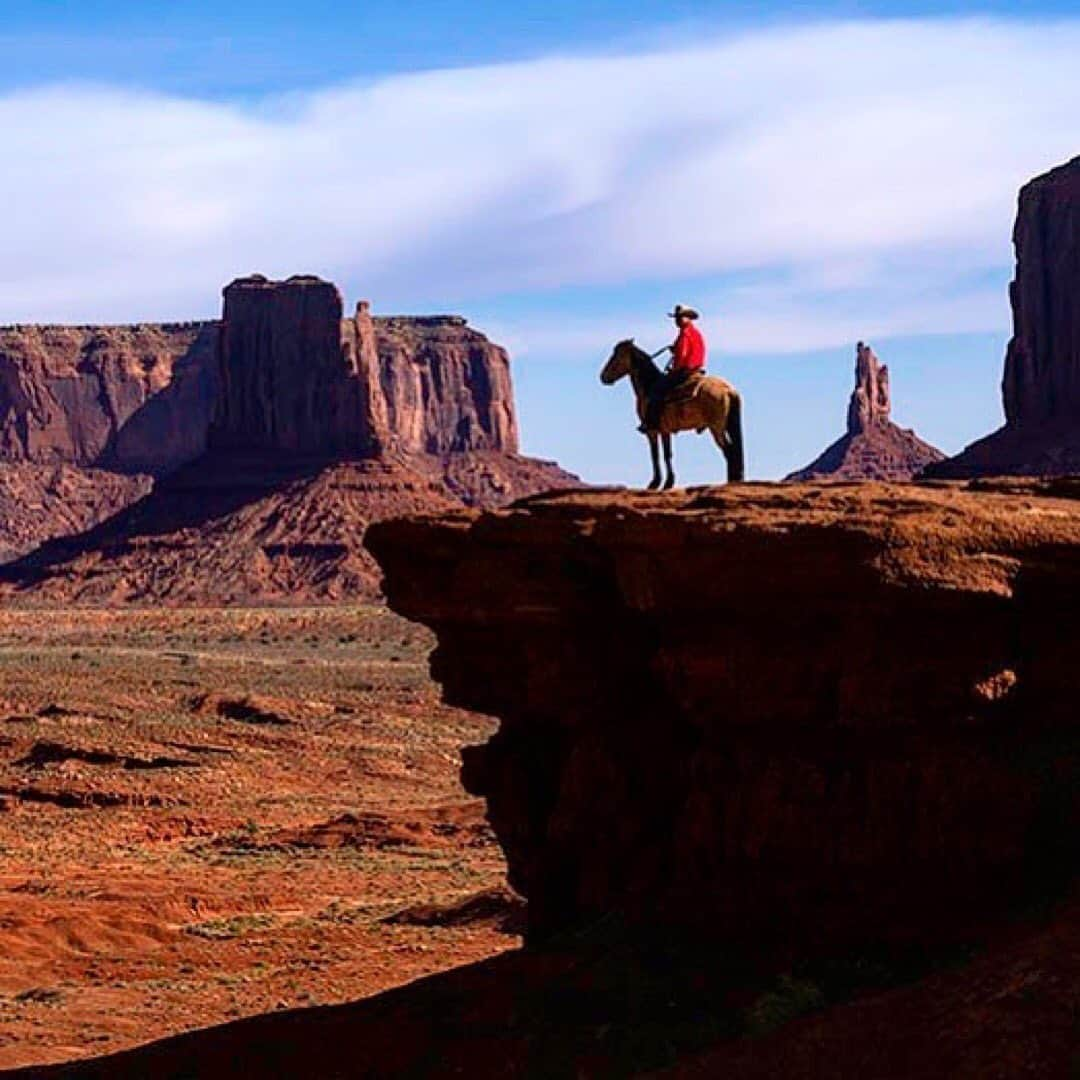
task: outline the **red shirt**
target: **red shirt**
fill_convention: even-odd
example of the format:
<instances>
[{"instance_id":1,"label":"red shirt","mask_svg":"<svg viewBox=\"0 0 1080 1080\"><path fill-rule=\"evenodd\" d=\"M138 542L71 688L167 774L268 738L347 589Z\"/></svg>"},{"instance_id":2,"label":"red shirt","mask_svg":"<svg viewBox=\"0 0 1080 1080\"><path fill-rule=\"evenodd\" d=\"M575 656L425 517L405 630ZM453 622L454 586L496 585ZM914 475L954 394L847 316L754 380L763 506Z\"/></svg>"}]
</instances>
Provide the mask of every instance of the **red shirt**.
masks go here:
<instances>
[{"instance_id":1,"label":"red shirt","mask_svg":"<svg viewBox=\"0 0 1080 1080\"><path fill-rule=\"evenodd\" d=\"M692 321L681 329L674 345L672 366L673 370L698 370L704 368L706 359L706 348L704 338Z\"/></svg>"}]
</instances>

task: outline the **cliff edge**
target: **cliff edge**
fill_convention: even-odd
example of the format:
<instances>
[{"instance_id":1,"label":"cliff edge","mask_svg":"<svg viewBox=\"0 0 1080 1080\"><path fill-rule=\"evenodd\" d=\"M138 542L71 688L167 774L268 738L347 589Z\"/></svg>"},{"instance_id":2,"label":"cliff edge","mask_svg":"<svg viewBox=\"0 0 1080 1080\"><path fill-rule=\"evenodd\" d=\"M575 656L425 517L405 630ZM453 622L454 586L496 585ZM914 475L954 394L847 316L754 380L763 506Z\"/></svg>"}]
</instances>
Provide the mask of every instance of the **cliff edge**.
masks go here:
<instances>
[{"instance_id":1,"label":"cliff edge","mask_svg":"<svg viewBox=\"0 0 1080 1080\"><path fill-rule=\"evenodd\" d=\"M500 717L502 727L489 744L465 751L465 787L487 799L490 819L507 854L511 884L529 899L529 937L536 942L613 915L633 926L685 930L697 938L789 956L890 941L937 941L971 933L1049 875L1075 870L1077 851L1068 831L1080 821L1080 748L1072 718L1080 677L1070 657L1078 644L1062 617L1080 597L1080 505L1075 487L998 492L873 485L843 488L751 485L656 496L606 492L551 494L488 513L464 512L379 523L366 541L383 568L390 607L437 633L432 669L449 703Z\"/></svg>"}]
</instances>

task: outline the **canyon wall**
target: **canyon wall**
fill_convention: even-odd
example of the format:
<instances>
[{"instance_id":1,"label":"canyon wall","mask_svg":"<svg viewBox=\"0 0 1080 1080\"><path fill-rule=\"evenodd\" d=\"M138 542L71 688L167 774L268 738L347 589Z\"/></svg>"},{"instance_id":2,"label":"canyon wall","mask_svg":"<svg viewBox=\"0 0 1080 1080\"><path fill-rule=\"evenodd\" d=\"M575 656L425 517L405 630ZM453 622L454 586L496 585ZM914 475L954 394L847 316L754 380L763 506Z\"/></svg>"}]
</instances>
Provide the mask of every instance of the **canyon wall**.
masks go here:
<instances>
[{"instance_id":1,"label":"canyon wall","mask_svg":"<svg viewBox=\"0 0 1080 1080\"><path fill-rule=\"evenodd\" d=\"M518 436L507 353L456 316L390 317L374 321L382 390L385 397L389 429L397 446L406 452L442 455L477 450L518 451Z\"/></svg>"},{"instance_id":2,"label":"canyon wall","mask_svg":"<svg viewBox=\"0 0 1080 1080\"><path fill-rule=\"evenodd\" d=\"M927 476L962 477L995 474L1063 475L1080 471L1080 162L1078 158L1029 182L1021 191L1013 236L1016 255L1016 275L1010 287L1014 332L1007 351L1002 392L1006 423L1001 429L969 446L959 455L927 470Z\"/></svg>"},{"instance_id":3,"label":"canyon wall","mask_svg":"<svg viewBox=\"0 0 1080 1080\"><path fill-rule=\"evenodd\" d=\"M945 455L907 429L900 427L891 420L891 400L888 368L880 362L870 346L860 341L857 346L854 389L849 400L846 432L810 464L786 477L787 481L824 480L850 481L873 480L903 481L912 479L928 465L942 460Z\"/></svg>"},{"instance_id":4,"label":"canyon wall","mask_svg":"<svg viewBox=\"0 0 1080 1080\"><path fill-rule=\"evenodd\" d=\"M760 955L964 938L1053 877L1075 873L1080 812L1080 738L1075 723L1077 635L1059 617L1080 602L1080 509L1074 488L971 492L900 487L745 486L654 496L604 492L551 494L488 513L463 511L374 524L366 542L383 568L390 607L433 628L438 640L431 667L449 703L497 716L502 727L488 744L464 751L464 783L487 800L490 820L507 854L511 884L528 898L531 939L611 919L643 931L680 932Z\"/></svg>"},{"instance_id":5,"label":"canyon wall","mask_svg":"<svg viewBox=\"0 0 1080 1080\"><path fill-rule=\"evenodd\" d=\"M100 465L133 472L157 472L197 456L205 449L206 435L217 391L217 323L195 323L99 327L19 326L0 329L0 461Z\"/></svg>"}]
</instances>

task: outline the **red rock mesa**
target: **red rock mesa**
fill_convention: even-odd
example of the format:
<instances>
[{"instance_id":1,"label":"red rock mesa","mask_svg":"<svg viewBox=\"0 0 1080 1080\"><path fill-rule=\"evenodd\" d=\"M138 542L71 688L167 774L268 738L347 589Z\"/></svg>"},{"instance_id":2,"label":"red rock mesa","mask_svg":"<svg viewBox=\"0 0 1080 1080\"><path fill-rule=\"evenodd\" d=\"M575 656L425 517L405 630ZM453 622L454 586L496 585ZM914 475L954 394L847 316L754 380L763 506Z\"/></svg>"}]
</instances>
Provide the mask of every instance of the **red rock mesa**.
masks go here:
<instances>
[{"instance_id":1,"label":"red rock mesa","mask_svg":"<svg viewBox=\"0 0 1080 1080\"><path fill-rule=\"evenodd\" d=\"M966 477L991 474L1062 475L1080 471L1080 161L1080 157L1029 182L1021 191L1013 236L1016 253L1016 273L1010 288L1014 332L1007 351L1002 388L1005 426L973 444L957 456L928 470L928 475Z\"/></svg>"}]
</instances>

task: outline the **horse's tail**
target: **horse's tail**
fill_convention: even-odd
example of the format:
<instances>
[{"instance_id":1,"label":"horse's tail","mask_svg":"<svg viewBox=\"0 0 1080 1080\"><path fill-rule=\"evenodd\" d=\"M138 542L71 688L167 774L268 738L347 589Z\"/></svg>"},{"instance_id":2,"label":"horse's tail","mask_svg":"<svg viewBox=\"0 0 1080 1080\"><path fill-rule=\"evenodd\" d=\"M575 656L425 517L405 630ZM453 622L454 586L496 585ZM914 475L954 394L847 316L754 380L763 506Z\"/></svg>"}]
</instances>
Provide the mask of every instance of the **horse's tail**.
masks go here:
<instances>
[{"instance_id":1,"label":"horse's tail","mask_svg":"<svg viewBox=\"0 0 1080 1080\"><path fill-rule=\"evenodd\" d=\"M741 410L741 396L735 392L731 401L725 431L725 454L729 483L739 483L745 480L745 465Z\"/></svg>"}]
</instances>

